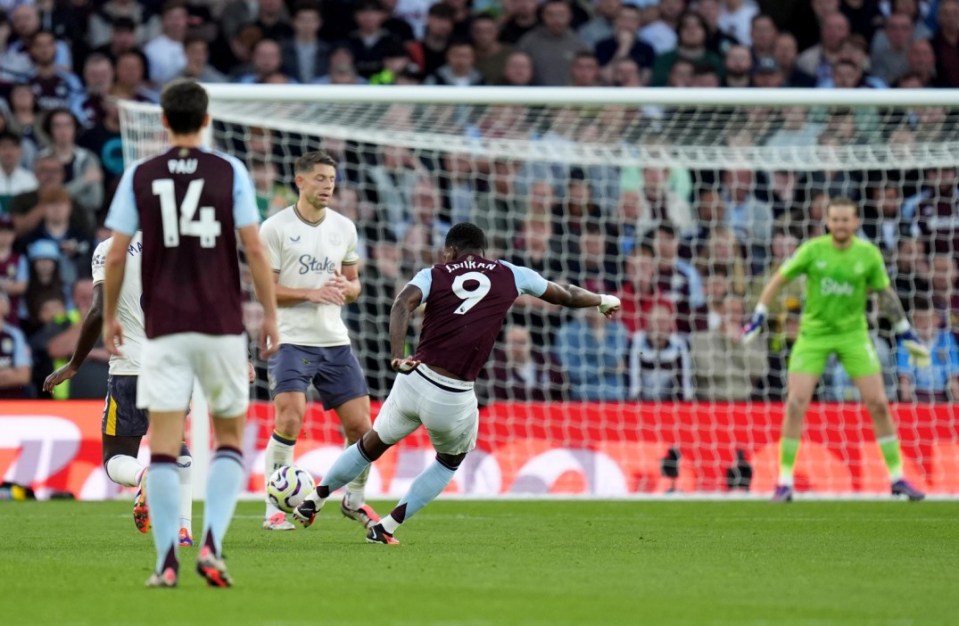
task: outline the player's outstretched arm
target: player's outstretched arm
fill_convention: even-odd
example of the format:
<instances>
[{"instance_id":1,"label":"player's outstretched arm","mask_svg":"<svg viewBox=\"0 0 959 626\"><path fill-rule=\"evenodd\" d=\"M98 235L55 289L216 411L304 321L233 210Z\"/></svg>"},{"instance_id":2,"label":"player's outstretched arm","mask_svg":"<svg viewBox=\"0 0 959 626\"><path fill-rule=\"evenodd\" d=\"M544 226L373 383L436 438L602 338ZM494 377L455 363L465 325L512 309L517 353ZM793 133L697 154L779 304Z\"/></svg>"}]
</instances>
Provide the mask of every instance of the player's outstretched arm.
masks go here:
<instances>
[{"instance_id":1,"label":"player's outstretched arm","mask_svg":"<svg viewBox=\"0 0 959 626\"><path fill-rule=\"evenodd\" d=\"M420 362L405 356L405 346L410 317L413 311L421 304L423 293L420 288L412 284L407 284L396 297L391 308L389 328L391 351L391 367L396 371L407 374L418 366Z\"/></svg>"},{"instance_id":2,"label":"player's outstretched arm","mask_svg":"<svg viewBox=\"0 0 959 626\"><path fill-rule=\"evenodd\" d=\"M886 288L878 292L878 302L880 311L892 324L898 338L902 341L902 345L910 355L910 362L918 368L923 368L931 365L931 358L929 350L912 328L907 315L898 296L892 286L887 286Z\"/></svg>"},{"instance_id":3,"label":"player's outstretched arm","mask_svg":"<svg viewBox=\"0 0 959 626\"><path fill-rule=\"evenodd\" d=\"M103 283L96 283L93 288L93 297L92 304L82 322L78 339L72 355L67 363L58 368L45 379L43 386L43 390L48 393L52 392L53 388L65 381L73 378L88 355L93 348L102 331L103 319Z\"/></svg>"},{"instance_id":4,"label":"player's outstretched arm","mask_svg":"<svg viewBox=\"0 0 959 626\"><path fill-rule=\"evenodd\" d=\"M762 332L762 328L766 321L769 304L774 300L780 289L788 280L782 273L776 272L763 289L761 293L753 314L749 322L744 325L742 331L742 339L743 343L749 343Z\"/></svg>"},{"instance_id":5,"label":"player's outstretched arm","mask_svg":"<svg viewBox=\"0 0 959 626\"><path fill-rule=\"evenodd\" d=\"M104 347L112 355L120 355L120 347L123 343L123 330L117 318L117 309L126 266L127 251L133 236L114 230L112 236L113 241L107 254L104 266L105 272L103 287L104 295L103 318L102 322Z\"/></svg>"},{"instance_id":6,"label":"player's outstretched arm","mask_svg":"<svg viewBox=\"0 0 959 626\"><path fill-rule=\"evenodd\" d=\"M259 339L262 358L268 358L279 348L279 336L277 324L276 299L273 274L256 224L251 224L240 228L238 232L245 251L247 262L251 272L256 296L263 307L264 315Z\"/></svg>"},{"instance_id":7,"label":"player's outstretched arm","mask_svg":"<svg viewBox=\"0 0 959 626\"><path fill-rule=\"evenodd\" d=\"M539 298L546 302L570 308L584 308L596 306L607 318L620 309L620 300L615 296L604 294L598 294L574 285L570 285L565 287L553 282L549 282L545 291Z\"/></svg>"}]
</instances>

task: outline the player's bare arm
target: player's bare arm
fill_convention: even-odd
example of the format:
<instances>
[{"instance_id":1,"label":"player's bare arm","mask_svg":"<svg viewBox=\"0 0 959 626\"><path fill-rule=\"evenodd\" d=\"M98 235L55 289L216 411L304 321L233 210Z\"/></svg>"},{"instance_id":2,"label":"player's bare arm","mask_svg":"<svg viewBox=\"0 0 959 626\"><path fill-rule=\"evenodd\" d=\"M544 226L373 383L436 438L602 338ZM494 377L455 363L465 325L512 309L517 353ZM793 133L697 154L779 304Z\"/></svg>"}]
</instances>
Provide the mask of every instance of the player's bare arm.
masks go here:
<instances>
[{"instance_id":1,"label":"player's bare arm","mask_svg":"<svg viewBox=\"0 0 959 626\"><path fill-rule=\"evenodd\" d=\"M549 282L546 290L539 298L546 302L570 308L585 308L593 306L599 307L600 311L609 319L620 307L619 299L614 296L594 293L590 291L574 285L562 286L556 283Z\"/></svg>"},{"instance_id":2,"label":"player's bare arm","mask_svg":"<svg viewBox=\"0 0 959 626\"><path fill-rule=\"evenodd\" d=\"M407 374L418 366L420 362L404 355L406 338L411 314L421 304L423 293L419 287L408 283L396 297L391 308L389 329L390 333L391 357L391 367L396 371Z\"/></svg>"},{"instance_id":3,"label":"player's bare arm","mask_svg":"<svg viewBox=\"0 0 959 626\"><path fill-rule=\"evenodd\" d=\"M123 343L123 330L117 318L117 309L125 272L128 248L133 236L114 231L112 235L113 242L106 256L105 265L103 320L103 336L104 346L111 355L121 355L120 347Z\"/></svg>"},{"instance_id":4,"label":"player's bare arm","mask_svg":"<svg viewBox=\"0 0 959 626\"><path fill-rule=\"evenodd\" d=\"M294 306L306 302L318 304L327 304L342 306L347 302L345 294L345 287L343 283L334 279L328 280L324 285L317 289L309 289L295 288L282 285L279 281L279 274L273 271L277 306L284 307Z\"/></svg>"},{"instance_id":5,"label":"player's bare arm","mask_svg":"<svg viewBox=\"0 0 959 626\"><path fill-rule=\"evenodd\" d=\"M243 244L253 280L256 296L263 307L264 313L259 340L261 356L266 359L279 348L279 336L277 324L276 301L273 274L268 261L265 249L259 236L258 225L252 224L239 229L238 233ZM117 242L113 242L115 247L111 247L110 255L117 246ZM109 280L109 256L107 258L108 267L107 280Z\"/></svg>"},{"instance_id":6,"label":"player's bare arm","mask_svg":"<svg viewBox=\"0 0 959 626\"><path fill-rule=\"evenodd\" d=\"M880 314L886 317L892 324L896 334L902 342L902 345L910 355L910 362L920 368L928 366L931 362L931 356L928 348L912 328L910 322L898 296L893 287L890 285L877 293L878 303Z\"/></svg>"},{"instance_id":7,"label":"player's bare arm","mask_svg":"<svg viewBox=\"0 0 959 626\"><path fill-rule=\"evenodd\" d=\"M336 272L334 279L343 287L343 295L347 304L355 302L358 298L361 292L361 284L359 278L358 264L342 265L342 272Z\"/></svg>"},{"instance_id":8,"label":"player's bare arm","mask_svg":"<svg viewBox=\"0 0 959 626\"><path fill-rule=\"evenodd\" d=\"M67 363L58 368L45 379L43 386L43 390L48 393L52 392L53 388L65 381L73 378L94 346L101 333L103 325L103 283L96 283L93 288L93 297L91 306L82 322L78 339L72 355Z\"/></svg>"},{"instance_id":9,"label":"player's bare arm","mask_svg":"<svg viewBox=\"0 0 959 626\"><path fill-rule=\"evenodd\" d=\"M898 296L895 292L892 286L887 286L885 289L877 293L878 304L881 315L887 318L894 326L898 326L904 320L908 325L908 317L904 309Z\"/></svg>"}]
</instances>

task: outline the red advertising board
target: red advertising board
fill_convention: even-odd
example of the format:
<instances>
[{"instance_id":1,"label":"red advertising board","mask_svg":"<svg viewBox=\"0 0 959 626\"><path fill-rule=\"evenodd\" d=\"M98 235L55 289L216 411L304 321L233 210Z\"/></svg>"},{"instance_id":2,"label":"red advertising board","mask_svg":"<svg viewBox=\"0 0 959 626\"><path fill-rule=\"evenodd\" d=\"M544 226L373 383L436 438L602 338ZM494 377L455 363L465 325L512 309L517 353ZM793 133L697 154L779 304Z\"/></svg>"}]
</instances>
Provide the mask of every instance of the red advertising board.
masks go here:
<instances>
[{"instance_id":1,"label":"red advertising board","mask_svg":"<svg viewBox=\"0 0 959 626\"><path fill-rule=\"evenodd\" d=\"M478 447L459 470L449 492L481 496L504 494L576 494L613 497L664 492L671 488L687 493L727 491L726 472L735 462L737 449L743 452L753 468L752 492L772 491L778 465L777 441L784 408L779 404L568 404L506 403L482 408ZM0 474L6 480L34 486L42 493L67 490L86 500L116 496L120 489L108 482L101 465L99 401L0 401ZM888 489L885 465L874 441L868 417L855 405L820 405L810 409L796 471L798 490L834 493L882 493ZM906 475L922 488L939 495L959 495L959 419L953 405L904 405L893 408L902 441ZM370 497L402 495L415 475L434 457L427 435L420 430L375 463L367 488ZM296 463L321 476L342 448L342 438L335 415L311 406L306 428L297 445ZM246 451L250 492L262 489L262 455L271 425L272 407L264 402L252 405ZM679 475L675 482L661 475L660 460L671 447L680 452ZM145 446L140 459L149 458Z\"/></svg>"}]
</instances>

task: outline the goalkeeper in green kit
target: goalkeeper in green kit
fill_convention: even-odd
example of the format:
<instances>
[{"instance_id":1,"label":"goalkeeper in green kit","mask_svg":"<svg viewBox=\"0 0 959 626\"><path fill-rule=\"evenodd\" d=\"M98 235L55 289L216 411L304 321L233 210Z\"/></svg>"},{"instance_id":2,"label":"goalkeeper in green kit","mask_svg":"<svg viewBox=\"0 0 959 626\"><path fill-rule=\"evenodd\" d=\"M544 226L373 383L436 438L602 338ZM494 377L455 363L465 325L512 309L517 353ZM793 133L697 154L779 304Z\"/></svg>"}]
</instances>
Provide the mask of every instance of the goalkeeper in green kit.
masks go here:
<instances>
[{"instance_id":1,"label":"goalkeeper in green kit","mask_svg":"<svg viewBox=\"0 0 959 626\"><path fill-rule=\"evenodd\" d=\"M786 411L780 442L780 474L773 501L791 501L793 494L793 472L802 431L803 418L830 355L835 353L858 389L873 422L876 437L889 471L892 494L914 500L922 500L925 495L903 478L900 445L884 389L880 362L869 334L865 310L869 292L878 293L880 312L889 318L912 359L921 367L930 360L929 351L912 329L886 272L881 253L876 246L855 236L860 226L858 206L849 199L835 198L827 205L826 218L829 234L805 242L763 288L752 319L743 327L743 341L748 343L760 333L767 316L767 309L781 286L800 275L806 275L806 298L798 337L789 359Z\"/></svg>"}]
</instances>

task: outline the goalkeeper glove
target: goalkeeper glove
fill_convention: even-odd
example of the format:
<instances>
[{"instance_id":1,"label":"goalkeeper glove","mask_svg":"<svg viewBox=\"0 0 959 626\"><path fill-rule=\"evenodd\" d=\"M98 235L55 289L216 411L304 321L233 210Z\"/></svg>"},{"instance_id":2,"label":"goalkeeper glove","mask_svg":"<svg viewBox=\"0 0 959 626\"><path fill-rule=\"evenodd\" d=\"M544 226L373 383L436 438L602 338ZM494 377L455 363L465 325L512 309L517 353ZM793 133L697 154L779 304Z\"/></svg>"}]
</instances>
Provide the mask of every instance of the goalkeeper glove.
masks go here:
<instances>
[{"instance_id":1,"label":"goalkeeper glove","mask_svg":"<svg viewBox=\"0 0 959 626\"><path fill-rule=\"evenodd\" d=\"M768 310L766 306L760 303L756 307L754 312L749 322L744 325L742 331L741 339L744 344L748 344L760 334L763 326L767 318Z\"/></svg>"},{"instance_id":2,"label":"goalkeeper glove","mask_svg":"<svg viewBox=\"0 0 959 626\"><path fill-rule=\"evenodd\" d=\"M895 327L896 335L902 343L903 348L909 353L909 364L919 369L931 366L931 358L929 349L925 346L921 339L910 326L908 321L904 319L898 322Z\"/></svg>"},{"instance_id":3,"label":"goalkeeper glove","mask_svg":"<svg viewBox=\"0 0 959 626\"><path fill-rule=\"evenodd\" d=\"M599 296L601 297L601 301L598 307L599 310L604 316L609 317L614 313L619 310L621 303L618 297L611 295L604 295Z\"/></svg>"}]
</instances>

